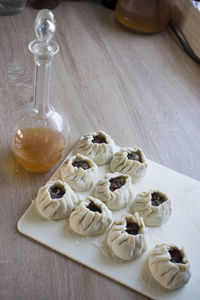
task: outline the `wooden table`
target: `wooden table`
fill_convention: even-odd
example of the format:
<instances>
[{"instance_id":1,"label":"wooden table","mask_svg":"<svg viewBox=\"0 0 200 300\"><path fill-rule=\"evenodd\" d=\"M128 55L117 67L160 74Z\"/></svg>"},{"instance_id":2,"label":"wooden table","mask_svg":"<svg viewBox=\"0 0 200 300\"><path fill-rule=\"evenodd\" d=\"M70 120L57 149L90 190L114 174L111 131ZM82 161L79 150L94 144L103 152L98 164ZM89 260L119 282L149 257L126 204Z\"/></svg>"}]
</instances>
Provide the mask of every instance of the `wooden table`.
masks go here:
<instances>
[{"instance_id":1,"label":"wooden table","mask_svg":"<svg viewBox=\"0 0 200 300\"><path fill-rule=\"evenodd\" d=\"M69 120L71 127L71 140L69 150L81 135L101 128L110 134L119 145L140 146L149 158L194 178L200 179L200 73L199 66L189 59L178 45L171 32L167 30L155 35L141 35L130 32L117 23L112 12L94 1L64 1L54 10L57 21L56 39L61 47L60 53L56 56L53 66L51 90L51 101L63 109ZM0 300L17 299L21 300L36 299L67 299L71 300L84 299L148 299L143 296L90 270L83 266L19 234L16 228L16 223L35 196L39 187L44 184L54 171L44 174L31 174L21 168L14 159L9 149L10 133L9 126L14 112L23 104L29 102L33 94L34 61L27 48L29 42L34 39L33 26L37 11L28 6L21 14L8 17L0 17L0 98L1 102L0 113L0 180L1 184L0 227Z\"/></svg>"}]
</instances>

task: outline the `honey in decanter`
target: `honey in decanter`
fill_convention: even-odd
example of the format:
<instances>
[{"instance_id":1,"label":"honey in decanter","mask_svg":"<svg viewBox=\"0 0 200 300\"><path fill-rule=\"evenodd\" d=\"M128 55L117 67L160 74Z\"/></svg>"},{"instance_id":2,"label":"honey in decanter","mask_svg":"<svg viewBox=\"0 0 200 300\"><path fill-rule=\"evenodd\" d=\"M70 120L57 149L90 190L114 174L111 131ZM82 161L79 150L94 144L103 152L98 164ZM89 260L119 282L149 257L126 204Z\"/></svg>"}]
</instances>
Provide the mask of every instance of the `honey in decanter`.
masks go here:
<instances>
[{"instance_id":1,"label":"honey in decanter","mask_svg":"<svg viewBox=\"0 0 200 300\"><path fill-rule=\"evenodd\" d=\"M43 172L48 170L58 163L63 156L64 151L65 147L65 139L63 135L57 131L50 128L40 127L35 128L31 128L19 129L15 135L13 139L13 144L12 149L15 156L18 162L26 169L33 172Z\"/></svg>"}]
</instances>

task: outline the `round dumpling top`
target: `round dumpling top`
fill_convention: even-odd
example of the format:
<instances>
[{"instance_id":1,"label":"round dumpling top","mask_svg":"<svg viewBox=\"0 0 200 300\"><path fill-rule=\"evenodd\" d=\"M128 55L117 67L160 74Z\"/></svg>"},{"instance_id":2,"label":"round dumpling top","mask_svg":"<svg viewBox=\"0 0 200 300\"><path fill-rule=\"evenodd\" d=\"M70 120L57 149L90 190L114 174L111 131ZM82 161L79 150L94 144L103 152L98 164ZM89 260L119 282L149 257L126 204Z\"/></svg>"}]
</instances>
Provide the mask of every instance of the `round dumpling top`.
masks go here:
<instances>
[{"instance_id":1,"label":"round dumpling top","mask_svg":"<svg viewBox=\"0 0 200 300\"><path fill-rule=\"evenodd\" d=\"M71 213L70 218L70 227L77 233L81 235L88 236L93 236L103 234L112 222L112 214L111 212L104 203L94 197L88 196L88 197L85 201L81 201L78 207Z\"/></svg>"},{"instance_id":2,"label":"round dumpling top","mask_svg":"<svg viewBox=\"0 0 200 300\"><path fill-rule=\"evenodd\" d=\"M95 197L101 200L112 210L118 210L123 208L126 207L128 202L131 198L133 193L132 188L131 176L122 174L115 172L117 173L107 173L105 177L96 184L94 192L95 193Z\"/></svg>"},{"instance_id":3,"label":"round dumpling top","mask_svg":"<svg viewBox=\"0 0 200 300\"><path fill-rule=\"evenodd\" d=\"M164 243L155 246L155 247L149 255L149 269L154 279L158 282L164 287L171 290L183 287L189 280L191 276L190 269L190 265L188 260L183 249L181 249L174 245Z\"/></svg>"},{"instance_id":4,"label":"round dumpling top","mask_svg":"<svg viewBox=\"0 0 200 300\"><path fill-rule=\"evenodd\" d=\"M75 206L78 202L78 200L76 196L68 184L60 180L55 180L57 181L49 181L46 185L41 187L39 190L35 201L36 207L40 215L47 219L57 220L60 219L67 217L73 210Z\"/></svg>"},{"instance_id":5,"label":"round dumpling top","mask_svg":"<svg viewBox=\"0 0 200 300\"><path fill-rule=\"evenodd\" d=\"M134 215L128 214L124 214L119 220L115 220L108 234L107 241L108 245L116 256L122 259L127 261L135 259L141 255L145 251L147 247L144 235L145 227L143 220L136 212Z\"/></svg>"},{"instance_id":6,"label":"round dumpling top","mask_svg":"<svg viewBox=\"0 0 200 300\"><path fill-rule=\"evenodd\" d=\"M78 153L74 156L69 157L62 166L61 169L61 175L63 180L69 183L71 187L75 190L80 192L89 190L92 186L94 184L97 172L97 167L95 163L90 159L89 158Z\"/></svg>"},{"instance_id":7,"label":"round dumpling top","mask_svg":"<svg viewBox=\"0 0 200 300\"><path fill-rule=\"evenodd\" d=\"M111 161L110 165L112 172L117 172L130 175L132 178L132 182L136 182L142 178L145 174L147 166L147 163L146 163L144 154L141 149L135 146L134 148L121 148L118 152L114 154L113 158Z\"/></svg>"},{"instance_id":8,"label":"round dumpling top","mask_svg":"<svg viewBox=\"0 0 200 300\"><path fill-rule=\"evenodd\" d=\"M83 136L80 140L75 147L75 153L80 153L88 157L94 161L97 165L103 165L107 163L112 159L113 155L113 150L114 142L109 135L108 135L104 132L100 130L99 131Z\"/></svg>"},{"instance_id":9,"label":"round dumpling top","mask_svg":"<svg viewBox=\"0 0 200 300\"><path fill-rule=\"evenodd\" d=\"M159 226L166 222L171 214L172 210L171 206L171 202L168 198L166 194L163 193L158 190L150 190L150 191L137 194L132 206L132 210L135 212L138 212L141 217L142 215L145 225L150 226Z\"/></svg>"}]
</instances>

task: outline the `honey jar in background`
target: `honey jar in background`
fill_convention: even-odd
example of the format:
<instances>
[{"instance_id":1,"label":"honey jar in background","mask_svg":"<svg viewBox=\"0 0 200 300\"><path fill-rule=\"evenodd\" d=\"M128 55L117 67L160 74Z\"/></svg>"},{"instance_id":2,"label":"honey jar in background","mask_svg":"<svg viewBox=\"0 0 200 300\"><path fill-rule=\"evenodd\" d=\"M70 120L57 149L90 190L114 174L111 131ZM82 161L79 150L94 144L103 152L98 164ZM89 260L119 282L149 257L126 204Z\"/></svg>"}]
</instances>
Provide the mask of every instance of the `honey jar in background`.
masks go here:
<instances>
[{"instance_id":1,"label":"honey jar in background","mask_svg":"<svg viewBox=\"0 0 200 300\"><path fill-rule=\"evenodd\" d=\"M153 33L158 32L165 28L169 22L172 9L174 1L172 0L118 0L116 6L115 15L118 21L123 25L133 30L138 32L149 33Z\"/></svg>"}]
</instances>

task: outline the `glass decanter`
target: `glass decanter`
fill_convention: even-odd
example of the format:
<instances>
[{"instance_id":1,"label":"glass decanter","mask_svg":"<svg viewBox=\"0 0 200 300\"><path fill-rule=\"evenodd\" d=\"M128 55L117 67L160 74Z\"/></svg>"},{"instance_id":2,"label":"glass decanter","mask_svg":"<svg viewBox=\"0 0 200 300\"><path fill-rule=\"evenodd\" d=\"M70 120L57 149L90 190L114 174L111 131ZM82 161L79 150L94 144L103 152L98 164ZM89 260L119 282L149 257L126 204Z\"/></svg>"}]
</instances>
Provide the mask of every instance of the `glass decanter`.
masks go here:
<instances>
[{"instance_id":1,"label":"glass decanter","mask_svg":"<svg viewBox=\"0 0 200 300\"><path fill-rule=\"evenodd\" d=\"M12 151L18 162L26 169L33 172L43 172L48 170L57 164L62 158L65 152L69 137L69 125L67 120L63 113L62 113L49 103L50 77L50 71L53 57L59 50L59 45L54 41L52 41L56 28L56 24L53 13L45 8L39 12L36 18L34 26L37 40L32 41L29 45L29 50L34 54L35 66L35 78L33 102L20 108L14 115L12 125Z\"/></svg>"}]
</instances>

